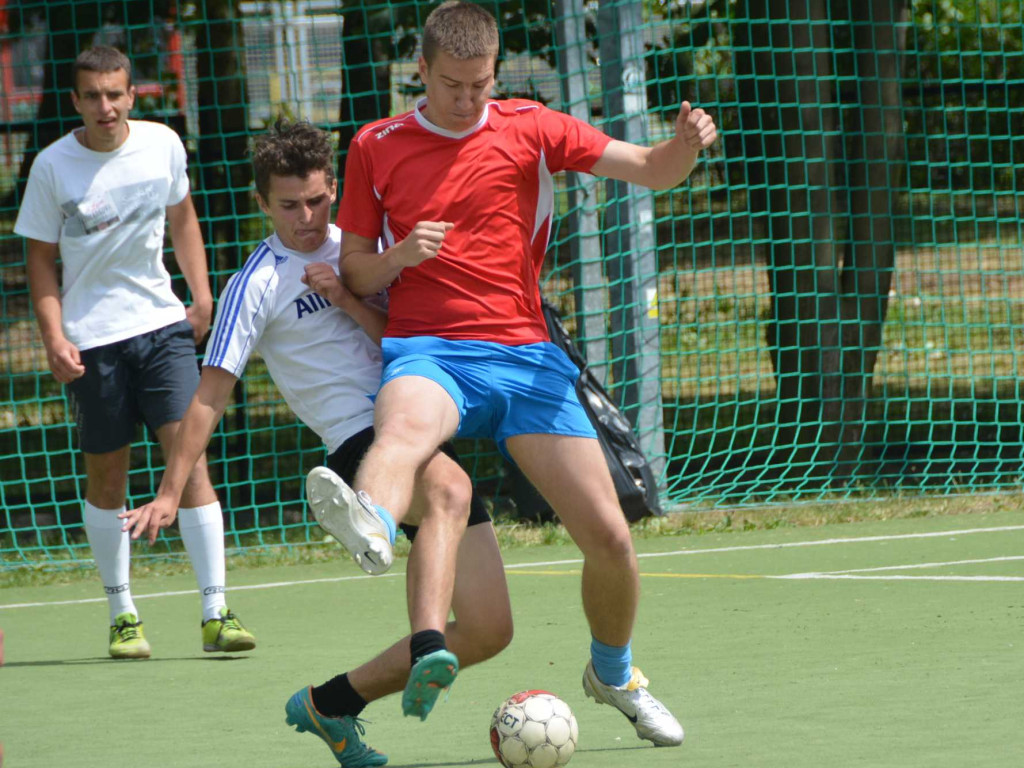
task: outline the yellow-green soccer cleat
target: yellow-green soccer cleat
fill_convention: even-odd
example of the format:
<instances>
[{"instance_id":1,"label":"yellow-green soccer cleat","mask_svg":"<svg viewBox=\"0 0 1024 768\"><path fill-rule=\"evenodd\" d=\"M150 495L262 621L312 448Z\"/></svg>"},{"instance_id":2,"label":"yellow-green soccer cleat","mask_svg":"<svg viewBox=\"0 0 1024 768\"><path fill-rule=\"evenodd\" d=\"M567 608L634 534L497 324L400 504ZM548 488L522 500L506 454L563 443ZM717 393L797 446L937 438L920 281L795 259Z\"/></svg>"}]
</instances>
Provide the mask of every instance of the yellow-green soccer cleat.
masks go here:
<instances>
[{"instance_id":1,"label":"yellow-green soccer cleat","mask_svg":"<svg viewBox=\"0 0 1024 768\"><path fill-rule=\"evenodd\" d=\"M403 694L402 703L404 716L417 716L424 721L432 709L438 697L443 690L448 690L458 674L459 666L457 657L448 650L442 649L423 656L413 665Z\"/></svg>"},{"instance_id":2,"label":"yellow-green soccer cleat","mask_svg":"<svg viewBox=\"0 0 1024 768\"><path fill-rule=\"evenodd\" d=\"M151 648L144 636L142 623L135 614L126 612L115 616L114 624L110 627L109 642L109 655L116 659L138 659L149 658L151 654Z\"/></svg>"},{"instance_id":3,"label":"yellow-green soccer cleat","mask_svg":"<svg viewBox=\"0 0 1024 768\"><path fill-rule=\"evenodd\" d=\"M203 650L207 652L232 652L247 651L255 648L256 642L254 636L244 628L238 618L227 607L221 607L219 618L211 619L202 622L202 628Z\"/></svg>"},{"instance_id":4,"label":"yellow-green soccer cleat","mask_svg":"<svg viewBox=\"0 0 1024 768\"><path fill-rule=\"evenodd\" d=\"M310 687L306 687L293 694L286 704L286 723L295 727L298 732L309 732L317 736L326 743L342 768L369 768L386 765L388 757L363 743L361 738L365 732L361 721L351 716L339 717L326 717L317 711L312 700Z\"/></svg>"}]
</instances>

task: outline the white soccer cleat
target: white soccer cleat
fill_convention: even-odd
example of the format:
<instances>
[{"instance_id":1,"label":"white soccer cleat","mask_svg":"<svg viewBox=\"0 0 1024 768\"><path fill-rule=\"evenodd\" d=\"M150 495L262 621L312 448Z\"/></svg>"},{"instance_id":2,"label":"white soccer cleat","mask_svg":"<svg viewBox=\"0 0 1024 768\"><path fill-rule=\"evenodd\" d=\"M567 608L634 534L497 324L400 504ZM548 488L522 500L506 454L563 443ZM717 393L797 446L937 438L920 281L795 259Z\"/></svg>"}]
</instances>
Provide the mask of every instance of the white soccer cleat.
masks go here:
<instances>
[{"instance_id":1,"label":"white soccer cleat","mask_svg":"<svg viewBox=\"0 0 1024 768\"><path fill-rule=\"evenodd\" d=\"M306 487L307 499L319 525L342 544L366 573L373 575L385 573L393 564L393 550L387 525L382 521L365 491L356 493L335 473L327 467L316 467L307 474Z\"/></svg>"},{"instance_id":2,"label":"white soccer cleat","mask_svg":"<svg viewBox=\"0 0 1024 768\"><path fill-rule=\"evenodd\" d=\"M612 705L624 714L634 726L639 737L651 741L657 746L676 746L682 743L684 736L684 731L681 725L665 706L651 695L645 688L650 684L638 668L633 667L630 681L624 686L620 687L607 685L600 681L593 667L592 661L588 663L583 676L583 686L585 694L599 703Z\"/></svg>"}]
</instances>

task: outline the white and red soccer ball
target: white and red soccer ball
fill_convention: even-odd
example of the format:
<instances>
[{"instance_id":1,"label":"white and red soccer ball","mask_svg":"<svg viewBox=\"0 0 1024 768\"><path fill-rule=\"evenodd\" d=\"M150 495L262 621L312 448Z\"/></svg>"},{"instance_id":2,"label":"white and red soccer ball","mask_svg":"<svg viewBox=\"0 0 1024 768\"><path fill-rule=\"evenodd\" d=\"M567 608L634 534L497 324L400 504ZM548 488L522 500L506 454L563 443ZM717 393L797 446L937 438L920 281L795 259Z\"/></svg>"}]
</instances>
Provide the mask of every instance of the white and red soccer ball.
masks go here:
<instances>
[{"instance_id":1,"label":"white and red soccer ball","mask_svg":"<svg viewBox=\"0 0 1024 768\"><path fill-rule=\"evenodd\" d=\"M490 732L491 745L498 761L506 768L556 768L566 765L574 753L578 738L578 724L569 706L557 696L545 690L528 690L513 695L496 709L492 717Z\"/></svg>"}]
</instances>

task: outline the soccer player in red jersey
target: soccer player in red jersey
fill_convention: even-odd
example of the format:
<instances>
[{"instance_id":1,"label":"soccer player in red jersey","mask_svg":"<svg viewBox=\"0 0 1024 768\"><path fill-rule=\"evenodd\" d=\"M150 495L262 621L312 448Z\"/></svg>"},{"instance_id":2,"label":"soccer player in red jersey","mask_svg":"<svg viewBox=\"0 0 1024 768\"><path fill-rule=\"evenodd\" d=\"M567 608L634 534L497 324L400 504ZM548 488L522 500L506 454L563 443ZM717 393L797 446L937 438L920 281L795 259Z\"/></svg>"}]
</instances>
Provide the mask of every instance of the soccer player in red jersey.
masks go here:
<instances>
[{"instance_id":1,"label":"soccer player in red jersey","mask_svg":"<svg viewBox=\"0 0 1024 768\"><path fill-rule=\"evenodd\" d=\"M586 695L622 710L641 737L663 746L681 744L684 730L667 708L647 692L648 681L631 663L630 645L639 596L636 554L596 434L575 394L576 367L549 339L542 314L538 281L553 215L553 174L568 169L660 189L672 188L689 176L700 154L718 135L711 116L683 101L675 120L675 136L648 148L614 140L584 122L527 100L491 101L499 36L493 16L473 3L452 0L436 8L426 20L419 71L427 93L411 112L364 126L349 146L344 189L337 222L343 231L342 268L347 286L362 296L389 286L389 317L383 345L385 369L375 408L375 439L350 487L342 487L327 515L363 534L365 542L380 542L409 507L416 472L450 437L492 437L552 506L583 553L582 602L592 635L591 657L582 677ZM408 692L446 670L445 685L453 681L458 662L446 649L442 632L414 638ZM434 702L420 695L417 713L423 718ZM391 552L370 552L374 560L387 560ZM447 595L432 596L446 607Z\"/></svg>"}]
</instances>

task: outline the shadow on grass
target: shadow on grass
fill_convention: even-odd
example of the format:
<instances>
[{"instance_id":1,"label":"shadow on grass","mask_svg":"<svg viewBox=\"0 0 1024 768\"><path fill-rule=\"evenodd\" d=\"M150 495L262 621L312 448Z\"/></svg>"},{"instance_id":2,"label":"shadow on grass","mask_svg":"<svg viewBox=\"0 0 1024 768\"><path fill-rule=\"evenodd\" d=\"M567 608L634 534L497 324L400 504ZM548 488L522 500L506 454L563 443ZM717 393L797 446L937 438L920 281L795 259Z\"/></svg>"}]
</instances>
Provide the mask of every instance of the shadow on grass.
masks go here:
<instances>
[{"instance_id":1,"label":"shadow on grass","mask_svg":"<svg viewBox=\"0 0 1024 768\"><path fill-rule=\"evenodd\" d=\"M6 661L2 668L31 667L41 667L71 665L120 664L146 663L150 664L164 662L194 661L199 662L222 662L239 661L251 658L247 656L221 656L191 657L164 657L144 659L115 659L108 657L101 657L81 659L26 661Z\"/></svg>"},{"instance_id":2,"label":"shadow on grass","mask_svg":"<svg viewBox=\"0 0 1024 768\"><path fill-rule=\"evenodd\" d=\"M444 768L485 764L493 764L495 761L493 757L489 756L484 758L459 761L434 761L396 764L389 764L391 768ZM653 744L641 745L584 749L577 749L575 754L586 753L633 751L653 749Z\"/></svg>"}]
</instances>

